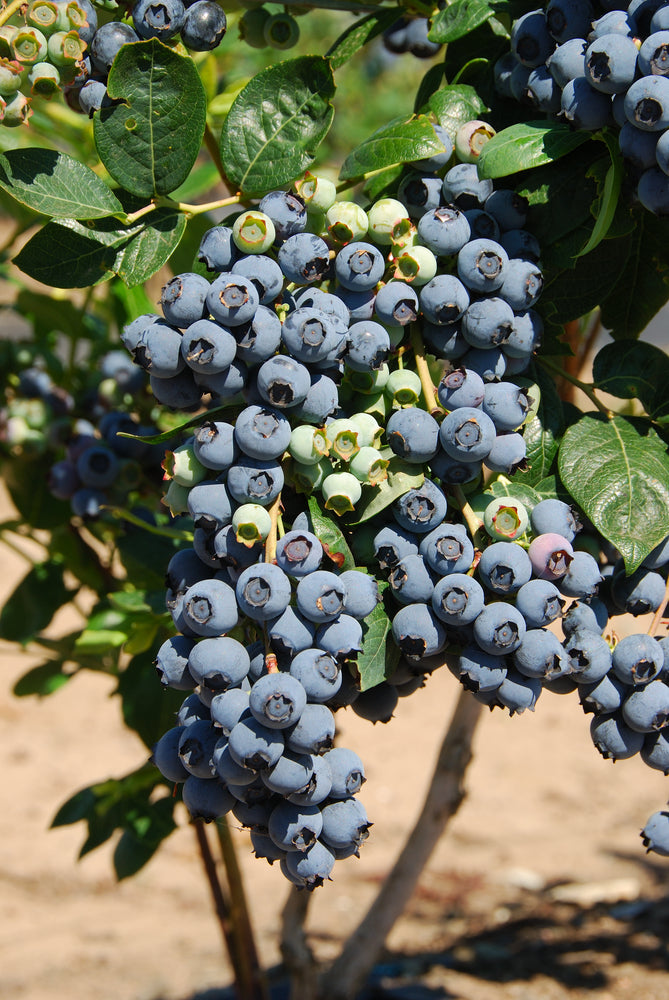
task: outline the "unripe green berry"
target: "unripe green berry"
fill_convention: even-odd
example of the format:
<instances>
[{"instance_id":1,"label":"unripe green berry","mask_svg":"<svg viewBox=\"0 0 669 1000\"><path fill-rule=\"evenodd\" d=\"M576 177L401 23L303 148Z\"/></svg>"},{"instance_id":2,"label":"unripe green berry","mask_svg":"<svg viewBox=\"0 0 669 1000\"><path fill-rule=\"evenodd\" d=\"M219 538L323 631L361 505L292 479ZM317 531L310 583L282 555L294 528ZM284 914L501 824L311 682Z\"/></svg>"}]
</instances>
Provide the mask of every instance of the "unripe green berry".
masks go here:
<instances>
[{"instance_id":1,"label":"unripe green berry","mask_svg":"<svg viewBox=\"0 0 669 1000\"><path fill-rule=\"evenodd\" d=\"M162 498L162 503L169 509L172 516L176 516L188 510L188 503L189 487L181 485L172 479Z\"/></svg>"},{"instance_id":2,"label":"unripe green berry","mask_svg":"<svg viewBox=\"0 0 669 1000\"><path fill-rule=\"evenodd\" d=\"M310 465L317 464L329 451L329 442L324 430L310 425L300 425L292 430L288 450L292 458L301 464Z\"/></svg>"},{"instance_id":3,"label":"unripe green berry","mask_svg":"<svg viewBox=\"0 0 669 1000\"><path fill-rule=\"evenodd\" d=\"M417 405L420 400L422 389L420 378L416 373L408 369L401 369L390 373L384 389L385 393L392 401L393 406L402 408Z\"/></svg>"},{"instance_id":4,"label":"unripe green berry","mask_svg":"<svg viewBox=\"0 0 669 1000\"><path fill-rule=\"evenodd\" d=\"M31 399L19 398L12 401L9 407L9 413L10 417L19 417L26 421L27 425L32 429L37 430L45 430L52 422L52 412L46 403L41 399Z\"/></svg>"},{"instance_id":5,"label":"unripe green berry","mask_svg":"<svg viewBox=\"0 0 669 1000\"><path fill-rule=\"evenodd\" d=\"M261 505L248 503L240 505L234 512L232 518L232 527L236 534L237 541L249 547L259 542L265 541L271 531L272 521L269 512Z\"/></svg>"},{"instance_id":6,"label":"unripe green berry","mask_svg":"<svg viewBox=\"0 0 669 1000\"><path fill-rule=\"evenodd\" d=\"M26 69L19 61L4 59L0 61L0 96L10 97L14 95L21 87L25 74Z\"/></svg>"},{"instance_id":7,"label":"unripe green berry","mask_svg":"<svg viewBox=\"0 0 669 1000\"><path fill-rule=\"evenodd\" d=\"M240 37L250 46L256 48L264 48L268 45L264 32L265 26L271 15L263 6L256 8L252 8L244 12L239 22L239 29Z\"/></svg>"},{"instance_id":8,"label":"unripe green berry","mask_svg":"<svg viewBox=\"0 0 669 1000\"><path fill-rule=\"evenodd\" d=\"M432 280L437 272L437 259L433 252L426 246L414 245L402 251L394 260L395 268L394 278L412 283L416 286L421 286Z\"/></svg>"},{"instance_id":9,"label":"unripe green berry","mask_svg":"<svg viewBox=\"0 0 669 1000\"><path fill-rule=\"evenodd\" d=\"M321 485L321 491L325 501L325 509L332 510L339 515L346 512L353 511L362 494L361 484L355 476L347 472L328 475Z\"/></svg>"},{"instance_id":10,"label":"unripe green berry","mask_svg":"<svg viewBox=\"0 0 669 1000\"><path fill-rule=\"evenodd\" d=\"M274 224L270 217L262 212L255 210L251 210L243 213L236 219L233 225L233 240L238 249L247 254L258 254L265 253L272 245L276 236Z\"/></svg>"},{"instance_id":11,"label":"unripe green berry","mask_svg":"<svg viewBox=\"0 0 669 1000\"><path fill-rule=\"evenodd\" d=\"M371 370L367 372L358 372L351 369L347 370L345 376L345 383L349 385L355 391L367 394L376 393L384 388L389 375L389 369L386 362L377 370Z\"/></svg>"},{"instance_id":12,"label":"unripe green berry","mask_svg":"<svg viewBox=\"0 0 669 1000\"><path fill-rule=\"evenodd\" d=\"M380 438L382 431L381 427L376 420L373 415L365 412L357 412L350 418L350 422L358 432L358 443L361 448L368 447L374 444L376 440Z\"/></svg>"},{"instance_id":13,"label":"unripe green berry","mask_svg":"<svg viewBox=\"0 0 669 1000\"><path fill-rule=\"evenodd\" d=\"M48 43L49 60L56 66L71 66L83 60L86 45L79 36L76 30L69 31L59 31L50 36Z\"/></svg>"},{"instance_id":14,"label":"unripe green berry","mask_svg":"<svg viewBox=\"0 0 669 1000\"><path fill-rule=\"evenodd\" d=\"M403 343L407 336L407 328L402 326L391 327L386 324L383 324L388 333L391 347L392 350L396 350Z\"/></svg>"},{"instance_id":15,"label":"unripe green berry","mask_svg":"<svg viewBox=\"0 0 669 1000\"><path fill-rule=\"evenodd\" d=\"M0 59L14 59L13 44L13 40L18 33L19 29L16 25L5 24L0 27Z\"/></svg>"},{"instance_id":16,"label":"unripe green berry","mask_svg":"<svg viewBox=\"0 0 669 1000\"><path fill-rule=\"evenodd\" d=\"M209 472L196 457L193 446L193 437L172 452L167 452L163 461L162 465L167 477L171 478L181 485L188 487L192 486L206 478Z\"/></svg>"},{"instance_id":17,"label":"unripe green berry","mask_svg":"<svg viewBox=\"0 0 669 1000\"><path fill-rule=\"evenodd\" d=\"M75 0L71 0L67 3L59 3L58 29L68 32L73 29L76 30L88 24L88 19L85 11Z\"/></svg>"},{"instance_id":18,"label":"unripe green berry","mask_svg":"<svg viewBox=\"0 0 669 1000\"><path fill-rule=\"evenodd\" d=\"M27 420L21 416L10 416L4 422L0 433L2 441L11 449L17 453L25 453L38 454L44 451L47 444L47 440L43 430L38 430L30 426Z\"/></svg>"},{"instance_id":19,"label":"unripe green berry","mask_svg":"<svg viewBox=\"0 0 669 1000\"><path fill-rule=\"evenodd\" d=\"M50 63L44 62L40 62L31 67L28 74L28 82L30 86L32 95L38 95L49 98L59 89L60 83L60 75L57 68Z\"/></svg>"},{"instance_id":20,"label":"unripe green berry","mask_svg":"<svg viewBox=\"0 0 669 1000\"><path fill-rule=\"evenodd\" d=\"M307 212L307 222L305 231L322 237L323 238L327 236L327 221L325 213L319 210L314 209Z\"/></svg>"},{"instance_id":21,"label":"unripe green berry","mask_svg":"<svg viewBox=\"0 0 669 1000\"><path fill-rule=\"evenodd\" d=\"M13 39L12 45L15 59L24 64L30 64L43 61L47 58L48 46L46 37L39 29L26 27L19 30Z\"/></svg>"},{"instance_id":22,"label":"unripe green berry","mask_svg":"<svg viewBox=\"0 0 669 1000\"><path fill-rule=\"evenodd\" d=\"M291 48L298 42L300 35L299 25L293 16L285 13L277 13L268 18L264 26L264 34L266 43L279 50L285 50Z\"/></svg>"},{"instance_id":23,"label":"unripe green berry","mask_svg":"<svg viewBox=\"0 0 669 1000\"><path fill-rule=\"evenodd\" d=\"M475 163L487 142L496 135L495 129L487 123L479 120L473 120L461 126L456 135L455 142L455 148L456 154L460 161L466 163Z\"/></svg>"},{"instance_id":24,"label":"unripe green berry","mask_svg":"<svg viewBox=\"0 0 669 1000\"><path fill-rule=\"evenodd\" d=\"M326 425L325 429L332 453L344 461L349 461L359 450L359 431L353 421L346 418L340 418L332 421Z\"/></svg>"},{"instance_id":25,"label":"unripe green berry","mask_svg":"<svg viewBox=\"0 0 669 1000\"><path fill-rule=\"evenodd\" d=\"M349 470L360 482L375 486L387 479L387 470L389 463L375 447L367 446L361 448L356 456L352 459Z\"/></svg>"},{"instance_id":26,"label":"unripe green berry","mask_svg":"<svg viewBox=\"0 0 669 1000\"><path fill-rule=\"evenodd\" d=\"M386 396L385 391L371 393L358 395L353 398L352 403L352 411L356 413L369 413L384 425L390 408L390 398Z\"/></svg>"},{"instance_id":27,"label":"unripe green berry","mask_svg":"<svg viewBox=\"0 0 669 1000\"><path fill-rule=\"evenodd\" d=\"M326 221L327 231L331 241L338 245L343 246L350 242L362 240L366 236L368 229L368 221L366 212L358 205L351 201L336 201L326 212Z\"/></svg>"},{"instance_id":28,"label":"unripe green berry","mask_svg":"<svg viewBox=\"0 0 669 1000\"><path fill-rule=\"evenodd\" d=\"M303 178L296 182L294 186L297 194L302 198L308 213L318 212L325 213L333 206L336 200L336 185L328 179L306 171Z\"/></svg>"},{"instance_id":29,"label":"unripe green berry","mask_svg":"<svg viewBox=\"0 0 669 1000\"><path fill-rule=\"evenodd\" d=\"M373 204L367 211L369 230L369 234L378 245L390 245L393 241L393 232L402 227L405 220L409 220L409 214L405 206L396 199L388 198L383 198Z\"/></svg>"},{"instance_id":30,"label":"unripe green berry","mask_svg":"<svg viewBox=\"0 0 669 1000\"><path fill-rule=\"evenodd\" d=\"M293 462L291 472L293 484L296 490L303 493L310 494L316 489L320 488L326 477L330 475L333 469L332 464L327 458L323 458L320 462L314 465L307 465L297 462Z\"/></svg>"},{"instance_id":31,"label":"unripe green berry","mask_svg":"<svg viewBox=\"0 0 669 1000\"><path fill-rule=\"evenodd\" d=\"M489 503L484 512L484 522L485 528L490 537L496 540L512 541L520 537L526 531L529 521L527 510L521 502L510 496L496 499Z\"/></svg>"},{"instance_id":32,"label":"unripe green berry","mask_svg":"<svg viewBox=\"0 0 669 1000\"><path fill-rule=\"evenodd\" d=\"M59 15L59 6L51 0L33 0L28 9L26 17L27 24L33 27L40 29L47 37L60 27L58 23Z\"/></svg>"},{"instance_id":33,"label":"unripe green berry","mask_svg":"<svg viewBox=\"0 0 669 1000\"><path fill-rule=\"evenodd\" d=\"M408 219L400 219L392 229L390 242L392 255L395 256L404 250L412 247L418 244L418 235L416 226Z\"/></svg>"},{"instance_id":34,"label":"unripe green berry","mask_svg":"<svg viewBox=\"0 0 669 1000\"><path fill-rule=\"evenodd\" d=\"M33 112L28 99L20 91L12 95L6 95L5 102L4 113L2 117L2 123L7 126L12 127L27 123Z\"/></svg>"}]
</instances>

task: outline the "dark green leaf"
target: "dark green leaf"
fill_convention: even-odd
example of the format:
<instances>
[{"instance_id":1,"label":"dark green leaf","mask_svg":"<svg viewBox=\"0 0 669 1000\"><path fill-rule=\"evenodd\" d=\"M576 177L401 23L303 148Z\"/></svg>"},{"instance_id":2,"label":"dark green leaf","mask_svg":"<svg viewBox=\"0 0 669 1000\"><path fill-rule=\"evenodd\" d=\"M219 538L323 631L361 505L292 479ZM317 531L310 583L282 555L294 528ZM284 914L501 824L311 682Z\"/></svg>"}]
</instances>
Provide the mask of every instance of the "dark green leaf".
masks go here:
<instances>
[{"instance_id":1,"label":"dark green leaf","mask_svg":"<svg viewBox=\"0 0 669 1000\"><path fill-rule=\"evenodd\" d=\"M367 173L418 160L444 151L444 146L435 133L433 124L426 115L400 117L381 127L349 154L340 171L340 179L345 180L361 177Z\"/></svg>"},{"instance_id":2,"label":"dark green leaf","mask_svg":"<svg viewBox=\"0 0 669 1000\"><path fill-rule=\"evenodd\" d=\"M521 484L534 486L548 476L559 448L559 441L564 429L564 416L561 402L553 378L538 366L536 377L541 394L538 412L522 427L527 449L527 459L529 466L528 471L515 473L512 485Z\"/></svg>"},{"instance_id":3,"label":"dark green leaf","mask_svg":"<svg viewBox=\"0 0 669 1000\"><path fill-rule=\"evenodd\" d=\"M428 36L430 40L441 43L448 43L460 39L491 18L495 12L493 5L486 0L456 0L438 12L433 19Z\"/></svg>"},{"instance_id":4,"label":"dark green leaf","mask_svg":"<svg viewBox=\"0 0 669 1000\"><path fill-rule=\"evenodd\" d=\"M312 531L318 537L330 559L335 563L340 571L355 569L355 561L344 536L340 529L328 515L322 511L316 498L312 495L308 499L309 512L312 524Z\"/></svg>"},{"instance_id":5,"label":"dark green leaf","mask_svg":"<svg viewBox=\"0 0 669 1000\"><path fill-rule=\"evenodd\" d=\"M114 851L113 859L116 876L118 880L133 876L151 859L162 842L176 827L173 817L174 801L170 798L163 798L152 804L147 802L146 809L141 812L135 811L126 817L126 823L132 828L124 830Z\"/></svg>"},{"instance_id":6,"label":"dark green leaf","mask_svg":"<svg viewBox=\"0 0 669 1000\"><path fill-rule=\"evenodd\" d=\"M148 216L145 225L138 234L130 239L119 252L114 265L114 269L120 278L129 286L139 285L144 283L167 263L186 230L186 219L185 214L168 209L159 209Z\"/></svg>"},{"instance_id":7,"label":"dark green leaf","mask_svg":"<svg viewBox=\"0 0 669 1000\"><path fill-rule=\"evenodd\" d=\"M59 222L49 222L33 236L14 259L15 265L26 274L36 280L56 288L76 288L92 286L109 277L115 266L118 247L129 238L129 234L110 245L100 241L94 231L84 234L80 225L71 219Z\"/></svg>"},{"instance_id":8,"label":"dark green leaf","mask_svg":"<svg viewBox=\"0 0 669 1000\"><path fill-rule=\"evenodd\" d=\"M380 513L410 489L420 487L425 479L421 466L411 465L398 458L392 458L388 467L388 479L377 486L363 491L363 496L356 506L355 515L356 520L349 527L355 527Z\"/></svg>"},{"instance_id":9,"label":"dark green leaf","mask_svg":"<svg viewBox=\"0 0 669 1000\"><path fill-rule=\"evenodd\" d=\"M444 77L444 67L443 63L439 63L430 67L425 74L421 82L416 95L413 109L415 113L427 112L428 108L428 101L431 96L440 86Z\"/></svg>"},{"instance_id":10,"label":"dark green leaf","mask_svg":"<svg viewBox=\"0 0 669 1000\"><path fill-rule=\"evenodd\" d=\"M171 193L186 180L200 150L206 122L206 95L192 58L180 55L157 40L153 39L122 47L115 59L107 81L108 96L117 103L96 113L94 119L94 137L99 156L108 171L123 188L140 197L152 197Z\"/></svg>"},{"instance_id":11,"label":"dark green leaf","mask_svg":"<svg viewBox=\"0 0 669 1000\"><path fill-rule=\"evenodd\" d=\"M123 207L108 186L88 167L74 158L54 150L30 147L32 148L10 150L0 156L0 186L20 202L37 212L55 218L91 219L123 214Z\"/></svg>"},{"instance_id":12,"label":"dark green leaf","mask_svg":"<svg viewBox=\"0 0 669 1000\"><path fill-rule=\"evenodd\" d=\"M649 343L621 341L603 346L593 360L593 380L596 387L614 396L624 399L639 399L650 417L661 422L669 421L669 358L666 353Z\"/></svg>"},{"instance_id":13,"label":"dark green leaf","mask_svg":"<svg viewBox=\"0 0 669 1000\"><path fill-rule=\"evenodd\" d=\"M50 549L51 553L60 557L70 572L74 574L79 581L98 593L103 592L106 585L106 580L99 561L99 556L84 539L77 529L66 521L52 530Z\"/></svg>"},{"instance_id":14,"label":"dark green leaf","mask_svg":"<svg viewBox=\"0 0 669 1000\"><path fill-rule=\"evenodd\" d=\"M624 163L617 139L607 132L603 134L611 157L611 164L606 173L594 228L587 244L580 252L581 257L588 254L606 237L610 230L617 212L625 169Z\"/></svg>"},{"instance_id":15,"label":"dark green leaf","mask_svg":"<svg viewBox=\"0 0 669 1000\"><path fill-rule=\"evenodd\" d=\"M561 324L577 319L590 312L615 291L628 299L628 289L620 287L628 261L630 238L602 241L588 257L577 261L573 270L548 271L541 301L542 314L550 322Z\"/></svg>"},{"instance_id":16,"label":"dark green leaf","mask_svg":"<svg viewBox=\"0 0 669 1000\"><path fill-rule=\"evenodd\" d=\"M296 178L313 162L318 148L331 126L334 114L331 102L335 89L331 66L320 56L305 56L279 63L257 74L237 96L224 123L220 139L221 157L230 180L248 196L259 196Z\"/></svg>"},{"instance_id":17,"label":"dark green leaf","mask_svg":"<svg viewBox=\"0 0 669 1000\"><path fill-rule=\"evenodd\" d=\"M392 674L397 667L400 657L400 652L393 639L391 622L383 602L380 602L364 622L363 648L356 662L356 666L360 679L361 690L365 691L379 684Z\"/></svg>"},{"instance_id":18,"label":"dark green leaf","mask_svg":"<svg viewBox=\"0 0 669 1000\"><path fill-rule=\"evenodd\" d=\"M14 460L3 463L3 477L5 485L9 491L13 503L26 523L34 528L51 528L64 524L69 518L71 513L69 503L55 499L48 490L47 470L43 458L32 460Z\"/></svg>"},{"instance_id":19,"label":"dark green leaf","mask_svg":"<svg viewBox=\"0 0 669 1000\"><path fill-rule=\"evenodd\" d=\"M600 298L603 326L609 330L614 339L629 339L638 336L665 303L669 295L669 249L667 245L666 220L655 216L639 207L635 214L635 224L632 232L616 240L605 240L604 245L613 244L618 255L619 265L616 269L616 279L611 285L607 296ZM593 256L589 255L585 263L591 273L593 269Z\"/></svg>"},{"instance_id":20,"label":"dark green leaf","mask_svg":"<svg viewBox=\"0 0 669 1000\"><path fill-rule=\"evenodd\" d=\"M430 109L436 116L439 123L446 129L453 139L461 126L467 122L480 118L486 109L484 104L473 87L463 84L443 87L431 96L428 103Z\"/></svg>"},{"instance_id":21,"label":"dark green leaf","mask_svg":"<svg viewBox=\"0 0 669 1000\"><path fill-rule=\"evenodd\" d=\"M585 149L581 149L555 163L546 165L525 175L516 186L518 193L528 199L530 206L527 227L540 240L544 258L553 251L554 244L582 226L589 226L591 221L591 207L597 196L597 188L594 177L583 169ZM587 230L584 230L577 243L576 247L570 250L564 266L573 267L575 257L588 238ZM593 148L598 149L598 144L593 143Z\"/></svg>"},{"instance_id":22,"label":"dark green leaf","mask_svg":"<svg viewBox=\"0 0 669 1000\"><path fill-rule=\"evenodd\" d=\"M63 661L59 660L46 662L31 669L14 684L12 691L16 697L22 697L34 695L42 697L52 694L66 684L70 679L72 675L63 672Z\"/></svg>"},{"instance_id":23,"label":"dark green leaf","mask_svg":"<svg viewBox=\"0 0 669 1000\"><path fill-rule=\"evenodd\" d=\"M560 477L578 505L595 526L622 554L628 574L634 571L653 548L666 537L669 520L669 458L666 447L647 421L629 419L617 416L610 420L600 414L588 414L566 431L559 452Z\"/></svg>"},{"instance_id":24,"label":"dark green leaf","mask_svg":"<svg viewBox=\"0 0 669 1000\"><path fill-rule=\"evenodd\" d=\"M479 174L483 178L496 178L515 174L521 171L558 160L589 140L589 134L572 130L569 125L555 122L527 122L513 125L499 133L484 146L478 161Z\"/></svg>"},{"instance_id":25,"label":"dark green leaf","mask_svg":"<svg viewBox=\"0 0 669 1000\"><path fill-rule=\"evenodd\" d=\"M176 713L183 699L184 693L168 688L161 688L156 672L153 653L149 655L143 653L134 656L120 677L117 692L121 696L123 717L126 724L135 731L148 748L152 747L166 730L173 727Z\"/></svg>"},{"instance_id":26,"label":"dark green leaf","mask_svg":"<svg viewBox=\"0 0 669 1000\"><path fill-rule=\"evenodd\" d=\"M366 44L393 24L397 18L397 11L393 9L375 11L358 20L343 32L326 53L326 57L330 62L333 70L338 69Z\"/></svg>"},{"instance_id":27,"label":"dark green leaf","mask_svg":"<svg viewBox=\"0 0 669 1000\"><path fill-rule=\"evenodd\" d=\"M92 787L88 787L79 791L72 796L60 807L51 823L52 828L68 825L78 822L86 818L95 807L96 799L96 795Z\"/></svg>"},{"instance_id":28,"label":"dark green leaf","mask_svg":"<svg viewBox=\"0 0 669 1000\"><path fill-rule=\"evenodd\" d=\"M371 202L375 201L379 198L387 195L392 197L396 193L398 184L404 170L404 165L396 165L388 168L372 175L367 179L363 187L364 192Z\"/></svg>"},{"instance_id":29,"label":"dark green leaf","mask_svg":"<svg viewBox=\"0 0 669 1000\"><path fill-rule=\"evenodd\" d=\"M68 602L72 594L65 585L63 578L63 565L52 562L44 562L33 567L18 585L5 603L0 616L0 636L9 641L25 643L45 629L61 606Z\"/></svg>"}]
</instances>

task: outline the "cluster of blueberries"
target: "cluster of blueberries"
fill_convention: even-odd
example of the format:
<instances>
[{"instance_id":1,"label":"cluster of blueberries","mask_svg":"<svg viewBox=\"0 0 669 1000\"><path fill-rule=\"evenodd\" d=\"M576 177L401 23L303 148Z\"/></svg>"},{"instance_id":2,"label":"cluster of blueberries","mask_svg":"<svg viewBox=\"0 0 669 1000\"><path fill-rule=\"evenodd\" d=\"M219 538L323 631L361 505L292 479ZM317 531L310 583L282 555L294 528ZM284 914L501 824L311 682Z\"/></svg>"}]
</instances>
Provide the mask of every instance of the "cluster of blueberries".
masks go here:
<instances>
[{"instance_id":1,"label":"cluster of blueberries","mask_svg":"<svg viewBox=\"0 0 669 1000\"><path fill-rule=\"evenodd\" d=\"M664 0L633 0L628 4L598 0L550 0L545 9L531 11L514 22L511 35L512 52L499 59L495 67L495 83L500 94L532 105L549 115L558 115L578 129L593 131L612 125L618 126L620 151L636 173L638 199L647 210L662 215L669 214L669 4Z\"/></svg>"},{"instance_id":2,"label":"cluster of blueberries","mask_svg":"<svg viewBox=\"0 0 669 1000\"><path fill-rule=\"evenodd\" d=\"M429 29L429 23L427 19L418 17L414 18L401 17L383 32L382 39L384 47L393 54L399 54L410 53L418 58L427 59L433 58L441 51L441 44L430 41L428 37Z\"/></svg>"},{"instance_id":3,"label":"cluster of blueberries","mask_svg":"<svg viewBox=\"0 0 669 1000\"><path fill-rule=\"evenodd\" d=\"M320 568L327 553L314 533L299 520L278 542L274 562L259 562L262 549L237 541L229 523L218 511L195 518L196 530L213 532L220 543L214 546L220 558L203 562L195 548L182 550L171 559L167 572L167 603L180 634L162 644L155 661L163 685L194 692L185 699L174 727L155 746L152 759L169 781L184 782L183 800L193 817L209 821L230 812L250 830L255 856L280 861L283 874L298 886L313 888L329 877L336 859L357 855L370 826L364 808L355 797L365 779L363 764L353 751L334 746L334 709L353 703L359 694L344 663L361 649L362 622L379 601L375 578L356 570L339 573Z\"/></svg>"},{"instance_id":4,"label":"cluster of blueberries","mask_svg":"<svg viewBox=\"0 0 669 1000\"><path fill-rule=\"evenodd\" d=\"M528 206L518 195L478 179L475 161L452 164L453 141L435 125L445 151L406 172L395 197L382 197L367 208L337 200L333 184L307 173L292 191L273 191L256 207L205 233L197 257L210 277L190 271L168 281L160 297L164 318L147 314L128 324L121 337L162 405L192 412L212 403L229 407L229 420L208 417L169 458L166 501L174 513L188 513L194 524L193 547L175 557L169 568L167 604L180 635L162 649L157 662L164 683L193 689L184 716L156 748L156 762L168 780L184 780L184 799L193 816L209 818L229 810L251 830L257 853L281 863L289 879L310 887L328 877L335 857L356 853L369 825L356 799L330 791L332 714L343 705L370 721L389 721L400 697L423 685L425 674L445 660L476 698L515 714L534 707L541 689L580 692L585 709L596 712L592 739L608 758L626 756L620 745L643 744L650 766L669 766L654 745L663 742L666 642L634 634L612 648L603 636L611 613L655 611L664 600L669 548L665 542L632 578L575 537L579 526L569 506L556 499L528 505L482 492L484 469L507 476L525 465L524 425L537 412L540 390L524 373L541 342L542 323L534 308L543 284L537 241L526 228ZM327 508L342 516L381 487L397 461L423 479L372 519L374 550L379 569L387 572L392 637L402 657L390 679L361 694L354 676L356 658L364 654L365 621L380 600L376 576L358 571L338 572L305 513L298 513L273 548L278 503L295 504L295 492L321 490ZM314 718L314 743L295 742L302 723L287 710L297 698ZM476 121L455 142L456 151L492 129ZM195 752L186 726L191 710L203 736ZM661 852L669 847L655 832L648 845ZM285 721L268 724L268 703ZM316 826L303 826L305 804ZM275 748L261 757L257 740ZM563 639L548 628L562 621ZM453 498L459 514L446 520ZM233 714L218 713L219 698ZM609 605L595 595L601 585Z\"/></svg>"},{"instance_id":5,"label":"cluster of blueberries","mask_svg":"<svg viewBox=\"0 0 669 1000\"><path fill-rule=\"evenodd\" d=\"M32 112L30 104L33 96L49 97L62 88L71 107L90 115L106 101L106 80L116 54L123 44L153 38L167 41L178 36L186 47L195 51L204 51L216 48L225 34L227 23L224 11L215 0L195 0L190 4L181 0L137 0L131 11L132 25L124 21L110 20L99 25L96 5L90 0L32 0L3 26L0 36L0 122L13 127L26 121Z\"/></svg>"}]
</instances>

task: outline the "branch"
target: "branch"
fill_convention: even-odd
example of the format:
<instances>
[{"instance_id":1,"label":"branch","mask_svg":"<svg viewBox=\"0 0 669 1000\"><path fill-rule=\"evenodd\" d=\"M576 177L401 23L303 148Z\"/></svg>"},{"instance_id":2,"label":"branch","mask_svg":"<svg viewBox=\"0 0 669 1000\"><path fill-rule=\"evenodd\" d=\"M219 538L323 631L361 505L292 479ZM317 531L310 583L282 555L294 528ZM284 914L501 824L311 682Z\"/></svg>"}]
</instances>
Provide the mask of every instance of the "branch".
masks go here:
<instances>
[{"instance_id":1,"label":"branch","mask_svg":"<svg viewBox=\"0 0 669 1000\"><path fill-rule=\"evenodd\" d=\"M342 951L323 978L321 1000L349 1000L358 993L378 959L390 931L404 910L430 856L449 821L456 813L464 797L464 775L472 756L472 739L483 706L468 691L462 690L439 752L435 770L419 817L384 884L365 916L349 938Z\"/></svg>"},{"instance_id":2,"label":"branch","mask_svg":"<svg viewBox=\"0 0 669 1000\"><path fill-rule=\"evenodd\" d=\"M245 1000L240 991L240 980L236 966L234 943L234 931L231 923L229 903L225 896L216 871L216 865L212 854L203 820L195 820L192 825L195 833L204 870L210 889L215 911L227 951L233 965L235 973L235 987L239 1000Z\"/></svg>"},{"instance_id":3,"label":"branch","mask_svg":"<svg viewBox=\"0 0 669 1000\"><path fill-rule=\"evenodd\" d=\"M290 1000L317 1000L317 985L316 962L304 928L311 895L308 891L292 887L289 893L282 913L280 946L284 964L290 978Z\"/></svg>"}]
</instances>

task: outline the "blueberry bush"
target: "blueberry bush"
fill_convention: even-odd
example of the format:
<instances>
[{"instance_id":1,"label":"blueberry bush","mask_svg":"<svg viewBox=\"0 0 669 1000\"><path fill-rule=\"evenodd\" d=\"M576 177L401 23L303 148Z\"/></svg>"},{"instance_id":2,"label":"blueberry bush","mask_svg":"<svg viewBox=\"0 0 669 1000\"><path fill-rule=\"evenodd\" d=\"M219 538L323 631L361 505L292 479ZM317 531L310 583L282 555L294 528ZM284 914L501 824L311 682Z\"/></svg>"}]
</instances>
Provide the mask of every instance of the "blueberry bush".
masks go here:
<instances>
[{"instance_id":1,"label":"blueberry bush","mask_svg":"<svg viewBox=\"0 0 669 1000\"><path fill-rule=\"evenodd\" d=\"M292 885L285 913L284 950L297 996L350 997L363 984L448 819L459 807L473 732L484 706L519 714L553 691L590 714L593 745L608 760L631 758L669 775L669 639L666 635L669 562L669 358L641 335L669 297L669 3L553 0L541 7L518 0L455 0L441 4L314 0L297 8L251 2L225 9L215 0L142 0L124 7L113 0L14 0L0 14L0 184L4 224L1 266L13 292L4 317L16 332L0 341L5 382L0 424L3 476L16 512L0 526L1 542L26 557L25 538L42 548L0 614L0 636L44 656L15 686L16 696L47 696L87 669L114 675L125 719L152 755L133 772L74 792L53 824L86 823L82 855L113 838L117 878L136 874L176 826L185 803L220 914L236 899L236 920L222 921L241 996L265 995L226 817L249 830L252 848ZM336 712L348 709L371 722L389 723L397 704L445 666L463 686L417 826L370 910L317 986L308 948L298 948L310 892L336 877L337 863L361 852L372 822L361 800L366 767L356 751L336 744ZM669 812L661 809L642 825L643 846L669 857ZM45 632L65 604L79 609L84 625L55 640ZM621 615L643 616L643 630L617 637ZM215 852L223 852L228 885L216 875ZM219 838L214 852L202 823L212 823Z\"/></svg>"}]
</instances>

